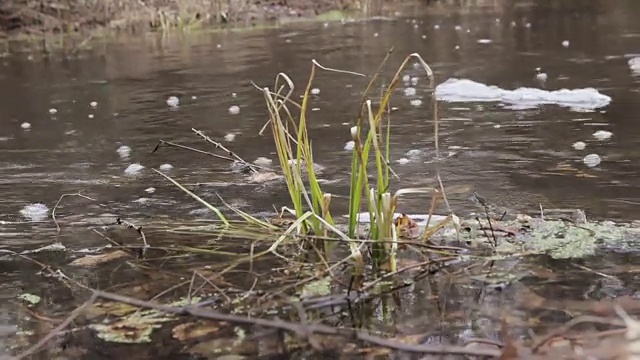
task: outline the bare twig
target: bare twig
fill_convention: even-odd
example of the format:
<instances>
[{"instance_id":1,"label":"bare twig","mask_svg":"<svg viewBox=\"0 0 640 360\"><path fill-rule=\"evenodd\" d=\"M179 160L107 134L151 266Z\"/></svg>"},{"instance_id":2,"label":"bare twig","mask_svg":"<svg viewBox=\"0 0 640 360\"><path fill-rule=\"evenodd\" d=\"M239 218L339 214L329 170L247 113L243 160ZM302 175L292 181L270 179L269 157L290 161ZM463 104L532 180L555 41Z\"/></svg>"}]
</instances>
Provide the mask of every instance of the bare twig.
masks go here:
<instances>
[{"instance_id":1,"label":"bare twig","mask_svg":"<svg viewBox=\"0 0 640 360\"><path fill-rule=\"evenodd\" d=\"M428 354L440 354L493 357L499 357L502 352L496 349L475 349L452 345L444 345L422 344L412 345L372 335L359 331L347 329L342 329L319 324L308 324L305 329L303 325L277 319L273 320L247 317L220 313L215 311L202 309L194 306L176 307L167 306L120 295L96 290L93 295L100 298L125 303L131 305L177 315L189 315L200 318L227 322L240 325L255 325L278 329L294 333L318 334L334 336L350 336L362 341L400 351Z\"/></svg>"},{"instance_id":2,"label":"bare twig","mask_svg":"<svg viewBox=\"0 0 640 360\"><path fill-rule=\"evenodd\" d=\"M98 293L94 292L90 298L81 306L77 308L61 323L35 344L25 351L15 357L15 360L20 360L25 358L36 353L46 344L52 339L57 336L60 332L70 324L90 306L95 302L99 295Z\"/></svg>"},{"instance_id":3,"label":"bare twig","mask_svg":"<svg viewBox=\"0 0 640 360\"><path fill-rule=\"evenodd\" d=\"M79 193L64 193L66 194L62 194L54 206L52 210L52 219L56 227L56 230L58 234L61 230L61 228L56 218L56 211L60 204L63 199L64 198L68 196L77 196L88 200L95 201L95 199L89 197L81 194Z\"/></svg>"}]
</instances>

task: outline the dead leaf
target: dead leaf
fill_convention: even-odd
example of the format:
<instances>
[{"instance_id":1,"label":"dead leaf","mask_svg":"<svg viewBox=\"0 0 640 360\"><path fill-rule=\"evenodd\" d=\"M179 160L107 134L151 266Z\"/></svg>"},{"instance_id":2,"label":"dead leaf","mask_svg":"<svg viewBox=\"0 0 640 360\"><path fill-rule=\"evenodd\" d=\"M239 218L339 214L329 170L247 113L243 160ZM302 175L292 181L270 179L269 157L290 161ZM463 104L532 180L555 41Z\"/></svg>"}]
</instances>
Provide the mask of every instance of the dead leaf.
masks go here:
<instances>
[{"instance_id":1,"label":"dead leaf","mask_svg":"<svg viewBox=\"0 0 640 360\"><path fill-rule=\"evenodd\" d=\"M175 339L182 341L188 340L196 338L216 332L221 328L211 322L191 322L177 325L172 330L172 334Z\"/></svg>"},{"instance_id":2,"label":"dead leaf","mask_svg":"<svg viewBox=\"0 0 640 360\"><path fill-rule=\"evenodd\" d=\"M87 255L81 258L79 258L71 262L69 265L73 266L90 267L95 266L118 259L129 255L126 252L121 250L117 250L112 252L103 254L95 255Z\"/></svg>"}]
</instances>

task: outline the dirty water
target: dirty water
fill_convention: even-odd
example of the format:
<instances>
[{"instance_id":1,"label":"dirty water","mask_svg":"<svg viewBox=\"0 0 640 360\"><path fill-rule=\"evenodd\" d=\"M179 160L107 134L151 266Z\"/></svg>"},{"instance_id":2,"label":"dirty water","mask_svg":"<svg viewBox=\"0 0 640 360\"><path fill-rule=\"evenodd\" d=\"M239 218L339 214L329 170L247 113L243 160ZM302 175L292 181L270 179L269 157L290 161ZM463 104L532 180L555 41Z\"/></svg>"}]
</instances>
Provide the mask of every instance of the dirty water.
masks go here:
<instances>
[{"instance_id":1,"label":"dirty water","mask_svg":"<svg viewBox=\"0 0 640 360\"><path fill-rule=\"evenodd\" d=\"M179 149L163 147L151 154L160 139L206 150L212 149L190 130L197 128L250 162L262 156L276 160L270 137L256 134L268 117L262 95L250 83L270 87L277 72L287 72L301 90L314 59L329 67L372 74L390 47L396 48L382 77L389 82L396 67L409 53L419 52L432 67L438 84L454 77L511 90L523 87L543 87L547 90L593 88L612 98L610 105L590 111L550 104L518 109L496 102L441 102L441 149L447 155L440 166L445 185L470 189L450 196L451 207L462 216L480 210L469 197L476 190L490 201L516 211L533 213L542 208L583 208L589 219L633 221L640 205L640 186L637 182L637 121L639 77L630 70L628 60L640 51L640 25L635 20L640 4L621 1L617 6L605 1L539 2L517 1L518 6L480 7L468 12L451 12L354 23L330 22L292 25L282 28L242 32L120 39L98 44L69 58L53 52L47 60L39 53L19 53L0 58L0 219L0 249L18 251L37 248L59 240L68 250L105 246L105 239L94 228L120 242L139 241L130 229L112 231L111 223L119 216L151 229L146 235L156 247L191 246L210 240L205 236L171 234L158 230L167 224L211 220L213 215L150 169L172 164L163 170L214 204L220 204L216 194L246 212L271 214L273 206L289 205L282 183L251 184L227 162ZM635 294L637 252L626 248L625 252L603 251L574 263L541 256L530 262L505 261L491 270L518 273L518 280L503 289L490 288L472 271L467 279L424 280L400 291L401 304L390 318L373 304L362 321L387 333L428 334L425 343L455 342L466 337L500 338L500 315L511 310L515 335L525 338L535 322L539 332L570 319L563 307L585 300ZM358 77L319 71L314 86L321 91L312 98L309 120L316 160L323 168L324 190L337 195L335 213L347 211L350 152L344 150L366 80ZM406 96L400 88L393 104L392 159L410 159L393 165L400 178L397 187L435 186L433 131L427 93L427 79L411 66L402 74L417 78L416 95ZM16 296L25 292L50 295L40 312L61 318L87 296L34 276L40 266L5 260L0 260L1 277L0 296L6 305L0 323L15 324L20 313ZM215 258L195 256L160 275L152 272L163 264L145 264L146 276L121 264L95 271L65 267L68 275L79 277L86 286L117 290L151 279L165 285ZM20 211L33 202L48 206L47 219L28 223ZM63 230L58 234L49 214L61 194L78 192L97 200L68 197L56 213ZM68 266L68 257L57 252L36 255L40 262L52 266ZM413 199L401 203L403 212L426 213L429 199ZM585 155L597 153L602 162L593 168L582 163ZM134 162L145 167L133 177L124 172ZM543 85L535 80L537 66L549 76ZM600 141L593 134L600 130L612 132L612 137ZM357 322L341 314L334 323ZM583 151L572 147L578 140L587 144ZM136 295L151 298L153 289ZM141 346L139 358L151 355ZM219 249L233 252L233 245ZM97 340L85 340L99 347Z\"/></svg>"}]
</instances>

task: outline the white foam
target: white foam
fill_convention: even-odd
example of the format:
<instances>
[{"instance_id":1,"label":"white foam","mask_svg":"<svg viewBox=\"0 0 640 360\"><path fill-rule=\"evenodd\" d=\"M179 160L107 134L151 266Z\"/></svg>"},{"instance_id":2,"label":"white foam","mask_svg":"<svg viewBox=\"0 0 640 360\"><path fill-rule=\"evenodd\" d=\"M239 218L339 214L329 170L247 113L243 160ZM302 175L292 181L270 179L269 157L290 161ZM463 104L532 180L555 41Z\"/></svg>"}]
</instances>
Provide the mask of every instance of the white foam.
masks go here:
<instances>
[{"instance_id":1,"label":"white foam","mask_svg":"<svg viewBox=\"0 0 640 360\"><path fill-rule=\"evenodd\" d=\"M633 72L637 74L640 74L640 57L634 57L627 61L630 68L632 71Z\"/></svg>"},{"instance_id":2,"label":"white foam","mask_svg":"<svg viewBox=\"0 0 640 360\"><path fill-rule=\"evenodd\" d=\"M596 89L592 88L572 89L574 90L564 89L550 91L534 88L523 87L512 90L506 90L493 85L491 86L467 79L450 78L436 87L435 92L438 100L450 102L500 102L511 105L525 106L526 105L532 106L536 105L551 104L568 107L572 109L594 109L606 106L611 102L611 97L600 93Z\"/></svg>"},{"instance_id":3,"label":"white foam","mask_svg":"<svg viewBox=\"0 0 640 360\"><path fill-rule=\"evenodd\" d=\"M48 216L49 212L49 208L45 205L41 203L30 204L25 206L24 208L20 210L20 214L28 220L33 221L41 221L45 220Z\"/></svg>"},{"instance_id":4,"label":"white foam","mask_svg":"<svg viewBox=\"0 0 640 360\"><path fill-rule=\"evenodd\" d=\"M594 167L600 164L601 162L601 157L597 154L588 154L583 158L583 162L586 166L590 167Z\"/></svg>"},{"instance_id":5,"label":"white foam","mask_svg":"<svg viewBox=\"0 0 640 360\"><path fill-rule=\"evenodd\" d=\"M124 170L125 175L132 176L138 175L144 168L145 167L140 164L136 163L134 163L130 165Z\"/></svg>"}]
</instances>

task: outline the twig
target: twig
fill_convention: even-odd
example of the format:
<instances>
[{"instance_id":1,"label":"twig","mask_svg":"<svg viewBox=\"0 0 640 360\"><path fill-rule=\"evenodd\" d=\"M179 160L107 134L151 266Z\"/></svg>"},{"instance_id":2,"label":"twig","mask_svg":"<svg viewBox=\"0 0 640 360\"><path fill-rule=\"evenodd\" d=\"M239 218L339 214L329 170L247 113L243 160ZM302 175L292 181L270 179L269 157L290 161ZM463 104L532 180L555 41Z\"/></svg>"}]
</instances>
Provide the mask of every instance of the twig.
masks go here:
<instances>
[{"instance_id":1,"label":"twig","mask_svg":"<svg viewBox=\"0 0 640 360\"><path fill-rule=\"evenodd\" d=\"M66 194L62 194L54 206L52 210L52 219L56 227L56 231L58 234L61 230L61 228L56 218L56 211L60 204L63 198L67 197L68 196L77 196L88 200L95 201L95 199L89 197L81 194L79 193L64 193Z\"/></svg>"},{"instance_id":2,"label":"twig","mask_svg":"<svg viewBox=\"0 0 640 360\"><path fill-rule=\"evenodd\" d=\"M346 74L359 76L362 77L366 77L368 76L364 74L351 71L335 69L336 68L331 68L320 65L315 59L311 59L312 63L316 66L323 70L333 72Z\"/></svg>"},{"instance_id":3,"label":"twig","mask_svg":"<svg viewBox=\"0 0 640 360\"><path fill-rule=\"evenodd\" d=\"M536 352L551 339L557 336L559 336L565 333L573 327L579 324L584 323L596 323L612 325L617 326L627 326L623 320L595 316L585 315L573 319L565 324L565 325L552 331L541 338L539 340L535 341L531 348L532 353Z\"/></svg>"},{"instance_id":4,"label":"twig","mask_svg":"<svg viewBox=\"0 0 640 360\"><path fill-rule=\"evenodd\" d=\"M147 242L146 237L143 231L141 226L137 226L130 222L123 220L122 219L118 217L115 222L119 225L123 225L129 229L134 229L140 235L143 242L143 249L142 247L140 251L141 253L141 257L144 257L149 246Z\"/></svg>"},{"instance_id":5,"label":"twig","mask_svg":"<svg viewBox=\"0 0 640 360\"><path fill-rule=\"evenodd\" d=\"M220 313L191 306L181 307L172 307L106 292L100 291L94 291L94 296L131 305L177 315L189 315L200 318L219 321L223 321L240 325L255 325L273 328L295 333L320 334L334 336L351 336L356 339L376 345L400 351L428 354L440 354L493 357L499 357L501 353L498 349L472 349L454 345L408 344L368 334L358 331L337 328L319 324L308 324L305 330L303 325L277 319L273 320L247 317Z\"/></svg>"},{"instance_id":6,"label":"twig","mask_svg":"<svg viewBox=\"0 0 640 360\"><path fill-rule=\"evenodd\" d=\"M94 292L90 298L81 306L77 308L60 324L46 335L35 344L25 351L20 354L13 359L20 360L25 358L37 352L47 343L56 336L74 320L86 309L94 303L99 296L98 292Z\"/></svg>"},{"instance_id":7,"label":"twig","mask_svg":"<svg viewBox=\"0 0 640 360\"><path fill-rule=\"evenodd\" d=\"M228 156L246 165L255 173L259 172L255 169L259 166L257 166L246 161L239 156L234 152L230 150L220 143L215 141L206 135L201 131L194 128L190 129L197 135L203 138L207 142L215 146L216 150L218 148L226 152Z\"/></svg>"},{"instance_id":8,"label":"twig","mask_svg":"<svg viewBox=\"0 0 640 360\"><path fill-rule=\"evenodd\" d=\"M163 140L159 140L158 144L156 146L151 153L155 153L163 145L165 145L182 149L187 150L206 155L220 159L229 161L233 162L234 159L226 156L220 155L191 147Z\"/></svg>"}]
</instances>

